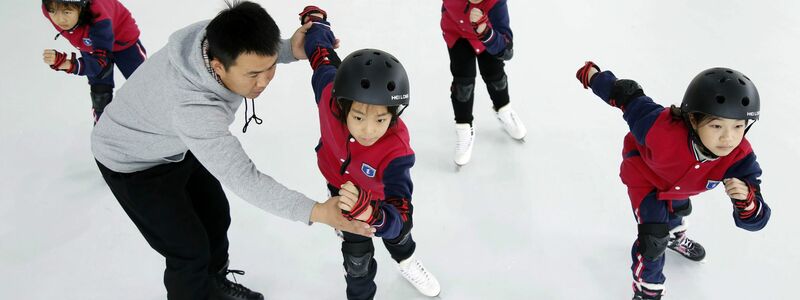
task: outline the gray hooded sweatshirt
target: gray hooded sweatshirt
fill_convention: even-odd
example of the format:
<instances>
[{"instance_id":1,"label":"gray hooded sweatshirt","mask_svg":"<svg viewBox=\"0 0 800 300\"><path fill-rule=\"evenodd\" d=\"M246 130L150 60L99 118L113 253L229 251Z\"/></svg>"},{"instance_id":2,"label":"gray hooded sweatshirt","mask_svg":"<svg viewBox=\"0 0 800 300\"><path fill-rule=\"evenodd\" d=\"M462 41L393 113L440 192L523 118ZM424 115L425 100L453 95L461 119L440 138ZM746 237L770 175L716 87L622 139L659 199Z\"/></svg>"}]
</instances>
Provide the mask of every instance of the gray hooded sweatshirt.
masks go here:
<instances>
[{"instance_id":1,"label":"gray hooded sweatshirt","mask_svg":"<svg viewBox=\"0 0 800 300\"><path fill-rule=\"evenodd\" d=\"M272 214L288 219L308 223L315 201L298 192L289 189L269 176L259 172L238 141L228 129L235 119L235 114L244 98L221 85L207 69L201 48L208 20L193 24L172 34L166 46L148 58L116 93L115 98L107 107L92 133L92 150L96 159L109 169L121 173L130 173L147 169L159 165L183 160L187 151L191 151L201 164L223 184L243 199ZM278 63L286 63L294 61L289 40L283 40L279 51Z\"/></svg>"}]
</instances>

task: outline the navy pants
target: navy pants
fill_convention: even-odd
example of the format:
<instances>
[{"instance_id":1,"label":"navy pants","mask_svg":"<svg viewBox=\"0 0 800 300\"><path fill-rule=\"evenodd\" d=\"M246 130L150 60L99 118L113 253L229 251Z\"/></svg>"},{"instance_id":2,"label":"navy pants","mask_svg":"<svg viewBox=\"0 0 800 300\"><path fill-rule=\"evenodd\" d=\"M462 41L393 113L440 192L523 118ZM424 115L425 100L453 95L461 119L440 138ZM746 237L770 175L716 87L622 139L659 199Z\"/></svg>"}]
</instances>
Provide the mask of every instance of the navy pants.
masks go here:
<instances>
[{"instance_id":1,"label":"navy pants","mask_svg":"<svg viewBox=\"0 0 800 300\"><path fill-rule=\"evenodd\" d=\"M686 207L691 204L689 199L677 200L658 200L654 191L645 197L638 207L633 207L633 212L638 224L667 224L670 231L677 230L684 230L684 228L677 228L683 225L683 217L676 215L674 212ZM637 238L632 247L631 254L633 263L631 268L633 275L634 284L640 283L645 283L652 287L662 289L666 278L662 272L665 262L665 255L663 254L652 260L646 258L639 252L639 242Z\"/></svg>"}]
</instances>

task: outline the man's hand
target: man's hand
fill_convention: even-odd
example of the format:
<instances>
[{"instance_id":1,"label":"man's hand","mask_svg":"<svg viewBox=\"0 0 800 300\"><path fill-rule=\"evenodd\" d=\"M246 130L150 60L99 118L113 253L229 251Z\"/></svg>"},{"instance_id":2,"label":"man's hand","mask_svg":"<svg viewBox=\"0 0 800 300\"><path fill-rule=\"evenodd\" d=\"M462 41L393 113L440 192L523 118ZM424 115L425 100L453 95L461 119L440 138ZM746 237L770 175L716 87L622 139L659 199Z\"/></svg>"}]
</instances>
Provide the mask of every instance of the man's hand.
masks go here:
<instances>
[{"instance_id":1,"label":"man's hand","mask_svg":"<svg viewBox=\"0 0 800 300\"><path fill-rule=\"evenodd\" d=\"M337 197L332 197L323 203L318 203L313 206L310 220L313 222L324 223L338 230L352 233L368 237L373 237L376 230L368 224L357 220L347 220L341 213L341 211L338 205L340 197L336 196Z\"/></svg>"}]
</instances>

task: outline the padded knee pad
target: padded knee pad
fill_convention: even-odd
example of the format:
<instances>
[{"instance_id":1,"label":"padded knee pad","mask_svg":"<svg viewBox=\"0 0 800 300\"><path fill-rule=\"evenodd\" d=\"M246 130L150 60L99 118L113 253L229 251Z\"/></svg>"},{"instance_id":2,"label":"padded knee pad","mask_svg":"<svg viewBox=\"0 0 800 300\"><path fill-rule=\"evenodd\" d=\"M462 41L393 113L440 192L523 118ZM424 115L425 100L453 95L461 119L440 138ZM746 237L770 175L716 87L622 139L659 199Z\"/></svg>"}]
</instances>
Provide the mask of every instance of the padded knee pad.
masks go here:
<instances>
[{"instance_id":1,"label":"padded knee pad","mask_svg":"<svg viewBox=\"0 0 800 300\"><path fill-rule=\"evenodd\" d=\"M677 208L673 208L673 214L680 217L685 217L690 215L692 211L692 206L691 201L687 201L687 205Z\"/></svg>"},{"instance_id":2,"label":"padded knee pad","mask_svg":"<svg viewBox=\"0 0 800 300\"><path fill-rule=\"evenodd\" d=\"M488 88L494 91L499 91L506 90L508 86L507 80L507 76L508 75L504 74L503 75L500 79L493 81L486 81Z\"/></svg>"},{"instance_id":3,"label":"padded knee pad","mask_svg":"<svg viewBox=\"0 0 800 300\"><path fill-rule=\"evenodd\" d=\"M359 278L360 277L365 277L368 273L369 269L369 265L372 259L374 252L369 252L359 256L350 254L344 254L345 266L346 271L348 276Z\"/></svg>"},{"instance_id":4,"label":"padded knee pad","mask_svg":"<svg viewBox=\"0 0 800 300\"><path fill-rule=\"evenodd\" d=\"M92 102L92 107L95 111L98 116L102 113L105 107L112 101L113 93L113 88L108 85L101 85L97 84L91 86L90 94Z\"/></svg>"},{"instance_id":5,"label":"padded knee pad","mask_svg":"<svg viewBox=\"0 0 800 300\"><path fill-rule=\"evenodd\" d=\"M647 259L654 260L660 257L664 252L666 250L669 237L669 233L668 224L661 223L657 224L638 224L638 239L639 243L638 248L638 252Z\"/></svg>"},{"instance_id":6,"label":"padded knee pad","mask_svg":"<svg viewBox=\"0 0 800 300\"><path fill-rule=\"evenodd\" d=\"M344 265L348 276L355 277L364 277L368 275L369 271L369 266L372 260L374 253L374 247L371 240L360 242L342 242L342 250L344 261Z\"/></svg>"},{"instance_id":7,"label":"padded knee pad","mask_svg":"<svg viewBox=\"0 0 800 300\"><path fill-rule=\"evenodd\" d=\"M474 85L474 78L460 78L456 77L452 83L451 88L452 98L459 102L468 102L473 99Z\"/></svg>"}]
</instances>

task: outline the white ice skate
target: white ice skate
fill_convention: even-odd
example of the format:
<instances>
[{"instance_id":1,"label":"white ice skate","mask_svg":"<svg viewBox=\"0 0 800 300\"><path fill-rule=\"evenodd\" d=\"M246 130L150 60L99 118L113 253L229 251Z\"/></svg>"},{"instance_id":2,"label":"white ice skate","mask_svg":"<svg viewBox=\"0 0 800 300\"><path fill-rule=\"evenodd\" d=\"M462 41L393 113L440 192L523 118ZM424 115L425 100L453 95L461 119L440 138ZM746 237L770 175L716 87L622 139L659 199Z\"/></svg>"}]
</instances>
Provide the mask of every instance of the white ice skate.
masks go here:
<instances>
[{"instance_id":1,"label":"white ice skate","mask_svg":"<svg viewBox=\"0 0 800 300\"><path fill-rule=\"evenodd\" d=\"M402 261L398 264L398 268L402 276L409 282L422 294L426 296L433 297L438 296L441 290L439 282L432 274L427 271L421 262L412 255L412 256Z\"/></svg>"},{"instance_id":2,"label":"white ice skate","mask_svg":"<svg viewBox=\"0 0 800 300\"><path fill-rule=\"evenodd\" d=\"M510 103L501 108L496 112L496 116L501 123L506 132L513 138L520 141L524 142L524 139L527 133L527 131L524 125L517 114L510 106Z\"/></svg>"},{"instance_id":3,"label":"white ice skate","mask_svg":"<svg viewBox=\"0 0 800 300\"><path fill-rule=\"evenodd\" d=\"M474 143L475 136L474 135L474 128L470 124L466 123L456 123L456 129L457 137L455 154L454 159L455 163L459 166L465 165L470 161Z\"/></svg>"}]
</instances>

